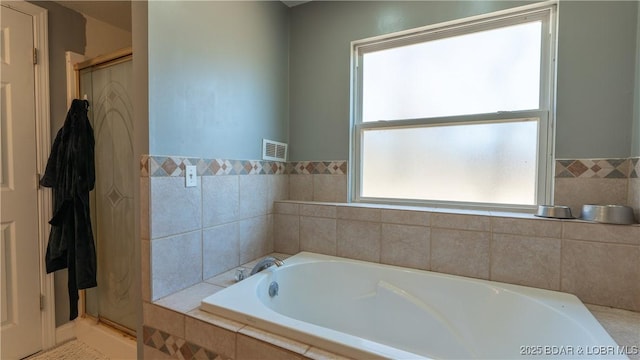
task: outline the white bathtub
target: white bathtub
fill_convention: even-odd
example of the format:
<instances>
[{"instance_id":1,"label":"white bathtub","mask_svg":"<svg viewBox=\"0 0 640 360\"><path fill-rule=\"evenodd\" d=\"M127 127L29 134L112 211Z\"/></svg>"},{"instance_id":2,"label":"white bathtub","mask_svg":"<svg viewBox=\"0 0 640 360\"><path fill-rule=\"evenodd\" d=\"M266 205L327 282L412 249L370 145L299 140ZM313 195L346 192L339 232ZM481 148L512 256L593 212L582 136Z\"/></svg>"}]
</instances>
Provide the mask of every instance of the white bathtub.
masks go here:
<instances>
[{"instance_id":1,"label":"white bathtub","mask_svg":"<svg viewBox=\"0 0 640 360\"><path fill-rule=\"evenodd\" d=\"M371 263L303 252L285 260L285 265L278 268L274 266L202 300L201 309L243 323L353 358L380 358L403 359L432 358L510 358L628 358L620 354L617 345L576 296L564 293ZM279 294L270 298L268 288L273 281L279 284Z\"/></svg>"}]
</instances>

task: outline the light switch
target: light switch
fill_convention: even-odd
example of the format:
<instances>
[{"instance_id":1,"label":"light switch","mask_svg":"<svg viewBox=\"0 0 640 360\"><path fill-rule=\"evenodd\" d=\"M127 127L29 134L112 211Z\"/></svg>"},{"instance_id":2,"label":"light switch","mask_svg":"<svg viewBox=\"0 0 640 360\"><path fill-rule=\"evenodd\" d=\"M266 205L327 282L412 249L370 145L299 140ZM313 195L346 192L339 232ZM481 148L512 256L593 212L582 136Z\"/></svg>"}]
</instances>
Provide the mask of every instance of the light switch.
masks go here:
<instances>
[{"instance_id":1,"label":"light switch","mask_svg":"<svg viewBox=\"0 0 640 360\"><path fill-rule=\"evenodd\" d=\"M197 185L197 175L196 166L192 165L187 165L185 168L185 186L188 187L196 187Z\"/></svg>"}]
</instances>

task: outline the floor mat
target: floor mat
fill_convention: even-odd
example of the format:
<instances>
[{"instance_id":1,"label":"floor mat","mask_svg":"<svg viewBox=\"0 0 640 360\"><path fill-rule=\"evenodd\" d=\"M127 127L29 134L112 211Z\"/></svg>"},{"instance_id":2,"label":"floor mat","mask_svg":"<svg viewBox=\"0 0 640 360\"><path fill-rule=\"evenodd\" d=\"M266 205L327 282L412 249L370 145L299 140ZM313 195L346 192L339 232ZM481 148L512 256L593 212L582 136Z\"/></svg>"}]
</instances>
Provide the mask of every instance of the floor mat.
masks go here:
<instances>
[{"instance_id":1,"label":"floor mat","mask_svg":"<svg viewBox=\"0 0 640 360\"><path fill-rule=\"evenodd\" d=\"M82 342L77 340L72 340L45 352L33 356L26 359L27 360L110 360L106 356Z\"/></svg>"}]
</instances>

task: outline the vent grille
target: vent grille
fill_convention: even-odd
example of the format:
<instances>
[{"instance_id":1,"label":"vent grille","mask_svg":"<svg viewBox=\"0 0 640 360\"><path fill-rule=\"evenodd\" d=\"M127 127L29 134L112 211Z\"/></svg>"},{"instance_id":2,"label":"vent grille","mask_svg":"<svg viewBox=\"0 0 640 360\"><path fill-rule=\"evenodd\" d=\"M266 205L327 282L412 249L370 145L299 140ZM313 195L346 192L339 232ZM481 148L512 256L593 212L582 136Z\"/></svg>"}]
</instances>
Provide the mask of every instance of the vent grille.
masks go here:
<instances>
[{"instance_id":1,"label":"vent grille","mask_svg":"<svg viewBox=\"0 0 640 360\"><path fill-rule=\"evenodd\" d=\"M263 154L262 156L263 160L282 161L286 161L287 155L287 150L288 144L271 140L263 139Z\"/></svg>"}]
</instances>

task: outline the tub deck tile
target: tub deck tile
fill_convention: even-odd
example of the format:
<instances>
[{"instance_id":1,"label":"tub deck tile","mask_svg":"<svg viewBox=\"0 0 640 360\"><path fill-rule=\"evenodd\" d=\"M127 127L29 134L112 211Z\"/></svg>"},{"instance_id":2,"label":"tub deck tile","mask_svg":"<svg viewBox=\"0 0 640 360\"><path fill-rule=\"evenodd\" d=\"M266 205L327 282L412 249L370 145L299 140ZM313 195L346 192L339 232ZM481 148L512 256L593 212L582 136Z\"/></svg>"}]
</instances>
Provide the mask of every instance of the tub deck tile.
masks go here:
<instances>
[{"instance_id":1,"label":"tub deck tile","mask_svg":"<svg viewBox=\"0 0 640 360\"><path fill-rule=\"evenodd\" d=\"M233 332L237 332L245 326L245 324L212 314L199 309L195 309L190 311L185 315L195 318L213 325Z\"/></svg>"},{"instance_id":2,"label":"tub deck tile","mask_svg":"<svg viewBox=\"0 0 640 360\"><path fill-rule=\"evenodd\" d=\"M236 283L235 278L235 274L237 269L243 268L247 269L246 274L248 275L251 269L243 265L238 267L237 267L212 277L204 280L207 283L221 287L221 288L225 288L232 285Z\"/></svg>"},{"instance_id":3,"label":"tub deck tile","mask_svg":"<svg viewBox=\"0 0 640 360\"><path fill-rule=\"evenodd\" d=\"M153 328L175 336L183 338L184 336L184 324L185 314L182 312L173 311L152 303L143 303L143 312L144 326L152 327Z\"/></svg>"},{"instance_id":4,"label":"tub deck tile","mask_svg":"<svg viewBox=\"0 0 640 360\"><path fill-rule=\"evenodd\" d=\"M202 282L183 290L165 297L156 301L155 304L159 305L178 312L187 313L193 309L197 309L200 305L200 300L224 288L222 287Z\"/></svg>"},{"instance_id":5,"label":"tub deck tile","mask_svg":"<svg viewBox=\"0 0 640 360\"><path fill-rule=\"evenodd\" d=\"M623 347L627 347L632 350L639 350L640 346L640 312L636 312L603 306L590 304L585 304L589 310L616 342ZM640 353L627 353L631 360L640 360Z\"/></svg>"},{"instance_id":6,"label":"tub deck tile","mask_svg":"<svg viewBox=\"0 0 640 360\"><path fill-rule=\"evenodd\" d=\"M248 360L267 359L290 360L301 360L305 357L301 355L259 340L249 336L238 334L237 345L236 360Z\"/></svg>"},{"instance_id":7,"label":"tub deck tile","mask_svg":"<svg viewBox=\"0 0 640 360\"><path fill-rule=\"evenodd\" d=\"M300 216L315 217L328 218L335 219L337 212L337 207L330 205L306 204L300 204Z\"/></svg>"},{"instance_id":8,"label":"tub deck tile","mask_svg":"<svg viewBox=\"0 0 640 360\"><path fill-rule=\"evenodd\" d=\"M263 258L267 256L272 256L284 260L291 256L291 254L287 254L275 252L268 255L263 256L246 263L222 273L212 277L204 280L204 282L224 288L232 285L236 283L235 276L236 270L244 267L246 276L248 276L253 267Z\"/></svg>"},{"instance_id":9,"label":"tub deck tile","mask_svg":"<svg viewBox=\"0 0 640 360\"><path fill-rule=\"evenodd\" d=\"M206 322L187 316L185 320L185 340L190 343L197 345L223 358L234 358L236 355L236 340L237 334L235 331L231 331L215 326L211 326Z\"/></svg>"},{"instance_id":10,"label":"tub deck tile","mask_svg":"<svg viewBox=\"0 0 640 360\"><path fill-rule=\"evenodd\" d=\"M299 354L304 355L307 351L311 345L306 344L287 338L262 330L250 326L246 326L239 330L239 333L250 337L270 344L289 351Z\"/></svg>"}]
</instances>

